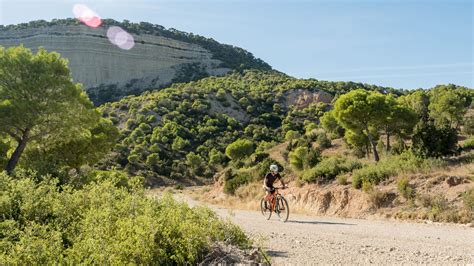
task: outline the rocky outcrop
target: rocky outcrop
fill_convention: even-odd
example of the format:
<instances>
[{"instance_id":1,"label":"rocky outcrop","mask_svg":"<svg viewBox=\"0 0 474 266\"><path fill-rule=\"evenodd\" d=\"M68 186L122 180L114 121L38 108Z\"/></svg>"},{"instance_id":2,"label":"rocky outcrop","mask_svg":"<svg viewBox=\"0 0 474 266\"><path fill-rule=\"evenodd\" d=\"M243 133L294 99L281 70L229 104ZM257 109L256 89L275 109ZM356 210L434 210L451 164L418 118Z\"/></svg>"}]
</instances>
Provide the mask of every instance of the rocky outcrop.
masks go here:
<instances>
[{"instance_id":1,"label":"rocky outcrop","mask_svg":"<svg viewBox=\"0 0 474 266\"><path fill-rule=\"evenodd\" d=\"M295 89L297 90L292 90L286 93L285 98L285 102L286 106L295 106L300 109L308 107L310 104L322 102L322 103L331 104L332 100L333 100L334 96L324 91L314 91L314 92L306 90L300 89Z\"/></svg>"},{"instance_id":2,"label":"rocky outcrop","mask_svg":"<svg viewBox=\"0 0 474 266\"><path fill-rule=\"evenodd\" d=\"M199 45L160 36L146 34L134 35L135 45L131 50L123 50L114 45L107 39L106 33L107 27L91 28L81 25L54 25L48 27L0 30L0 45L7 47L21 44L35 51L41 46L48 51L56 51L69 60L69 65L74 80L81 83L96 103L100 103L117 99L124 95L136 93L153 88L159 88L174 82L187 81L204 76L225 74L231 69L222 67L222 62L214 58L213 54Z\"/></svg>"}]
</instances>

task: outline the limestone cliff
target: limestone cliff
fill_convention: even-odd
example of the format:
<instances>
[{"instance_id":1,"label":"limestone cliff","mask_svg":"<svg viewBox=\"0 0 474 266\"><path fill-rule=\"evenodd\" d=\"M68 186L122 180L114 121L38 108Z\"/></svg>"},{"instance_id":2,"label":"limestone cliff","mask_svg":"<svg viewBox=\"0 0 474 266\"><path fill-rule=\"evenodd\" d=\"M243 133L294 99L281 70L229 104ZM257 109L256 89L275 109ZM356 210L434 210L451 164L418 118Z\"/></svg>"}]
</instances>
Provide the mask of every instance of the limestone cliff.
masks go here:
<instances>
[{"instance_id":1,"label":"limestone cliff","mask_svg":"<svg viewBox=\"0 0 474 266\"><path fill-rule=\"evenodd\" d=\"M161 31L147 31L135 30L131 32L135 40L135 46L129 50L123 50L114 45L107 39L106 32L109 25L120 25L127 29L131 24L122 25L112 20L106 20L103 26L96 28L91 28L77 23L72 20L53 21L55 22L34 23L0 27L0 45L7 47L22 44L34 51L41 46L50 51L56 51L69 60L69 64L74 80L83 84L93 101L97 104L118 99L127 94L137 94L145 90L161 88L175 82L184 82L208 76L225 74L232 70L231 64L226 64L225 60L216 55L217 51L212 51L203 47L206 42L197 42L180 32L179 38L173 38L175 34L157 25L152 25ZM209 40L202 37L201 40Z\"/></svg>"}]
</instances>

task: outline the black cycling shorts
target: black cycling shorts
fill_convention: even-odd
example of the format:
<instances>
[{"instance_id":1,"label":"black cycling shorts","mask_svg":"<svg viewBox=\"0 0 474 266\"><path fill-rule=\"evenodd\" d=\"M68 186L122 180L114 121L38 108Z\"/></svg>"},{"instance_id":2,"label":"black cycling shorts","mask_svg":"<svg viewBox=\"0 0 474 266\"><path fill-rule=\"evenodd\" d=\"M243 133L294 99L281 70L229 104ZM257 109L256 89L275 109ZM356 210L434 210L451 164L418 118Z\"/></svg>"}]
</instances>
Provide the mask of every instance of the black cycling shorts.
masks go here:
<instances>
[{"instance_id":1,"label":"black cycling shorts","mask_svg":"<svg viewBox=\"0 0 474 266\"><path fill-rule=\"evenodd\" d=\"M269 192L274 192L275 190L275 188L273 187L265 187L265 190Z\"/></svg>"}]
</instances>

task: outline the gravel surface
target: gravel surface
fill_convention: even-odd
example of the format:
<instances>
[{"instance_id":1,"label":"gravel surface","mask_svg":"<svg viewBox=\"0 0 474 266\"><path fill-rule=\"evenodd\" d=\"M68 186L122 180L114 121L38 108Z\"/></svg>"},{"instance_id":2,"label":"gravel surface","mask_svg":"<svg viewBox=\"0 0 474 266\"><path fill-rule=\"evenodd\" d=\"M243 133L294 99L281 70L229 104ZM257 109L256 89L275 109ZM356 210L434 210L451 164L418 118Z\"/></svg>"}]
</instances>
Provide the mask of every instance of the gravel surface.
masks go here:
<instances>
[{"instance_id":1,"label":"gravel surface","mask_svg":"<svg viewBox=\"0 0 474 266\"><path fill-rule=\"evenodd\" d=\"M272 259L272 264L277 265L330 264L399 264L403 263L416 264L436 264L440 265L453 264L474 264L474 228L465 225L447 224L423 224L393 221L370 220L317 217L290 214L289 222L283 223L279 221L276 216L267 221L258 211L233 210L205 204L225 218L229 218L256 239L262 239L264 247ZM186 199L191 205L202 204Z\"/></svg>"}]
</instances>

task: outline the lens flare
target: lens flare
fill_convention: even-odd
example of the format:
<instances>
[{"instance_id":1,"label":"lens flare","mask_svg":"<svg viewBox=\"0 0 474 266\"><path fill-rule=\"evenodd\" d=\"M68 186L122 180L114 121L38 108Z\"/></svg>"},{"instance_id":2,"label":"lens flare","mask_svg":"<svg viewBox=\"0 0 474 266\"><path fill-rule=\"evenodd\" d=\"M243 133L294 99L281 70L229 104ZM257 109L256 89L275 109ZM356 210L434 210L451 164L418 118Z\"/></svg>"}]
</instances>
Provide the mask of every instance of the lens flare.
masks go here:
<instances>
[{"instance_id":1,"label":"lens flare","mask_svg":"<svg viewBox=\"0 0 474 266\"><path fill-rule=\"evenodd\" d=\"M133 36L121 28L117 26L111 26L107 31L107 36L110 42L116 45L120 48L125 50L129 50L134 47L135 43Z\"/></svg>"},{"instance_id":2,"label":"lens flare","mask_svg":"<svg viewBox=\"0 0 474 266\"><path fill-rule=\"evenodd\" d=\"M99 27L102 23L102 21L98 14L91 9L85 5L81 4L75 4L73 7L73 12L76 18L77 19L82 22L86 25L90 27L95 28Z\"/></svg>"}]
</instances>

